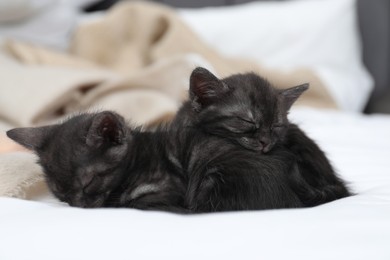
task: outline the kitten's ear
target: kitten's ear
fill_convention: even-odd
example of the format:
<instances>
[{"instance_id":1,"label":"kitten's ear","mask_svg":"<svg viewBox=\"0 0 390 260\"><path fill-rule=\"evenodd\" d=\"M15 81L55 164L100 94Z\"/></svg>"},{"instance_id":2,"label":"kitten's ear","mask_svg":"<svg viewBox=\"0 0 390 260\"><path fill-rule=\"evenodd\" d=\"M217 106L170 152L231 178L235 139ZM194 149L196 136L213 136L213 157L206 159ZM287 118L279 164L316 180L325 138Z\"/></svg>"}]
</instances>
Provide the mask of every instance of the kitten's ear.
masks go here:
<instances>
[{"instance_id":1,"label":"kitten's ear","mask_svg":"<svg viewBox=\"0 0 390 260\"><path fill-rule=\"evenodd\" d=\"M53 130L57 125L50 125L52 126L35 127L21 128L17 128L7 131L7 136L11 139L25 147L31 150L36 150L40 148L43 144L46 139L50 136Z\"/></svg>"},{"instance_id":2,"label":"kitten's ear","mask_svg":"<svg viewBox=\"0 0 390 260\"><path fill-rule=\"evenodd\" d=\"M93 119L92 123L88 131L86 139L86 145L93 147L99 147L104 144L114 145L118 145L124 143L125 139L126 126L123 118L117 114L109 111L105 111L97 114Z\"/></svg>"},{"instance_id":3,"label":"kitten's ear","mask_svg":"<svg viewBox=\"0 0 390 260\"><path fill-rule=\"evenodd\" d=\"M309 88L309 84L307 83L300 85L290 88L286 89L281 91L281 94L284 98L285 105L287 110L289 110L293 104L299 97L301 94Z\"/></svg>"},{"instance_id":4,"label":"kitten's ear","mask_svg":"<svg viewBox=\"0 0 390 260\"><path fill-rule=\"evenodd\" d=\"M190 99L196 104L202 106L208 105L214 98L218 97L222 94L227 92L229 89L227 85L225 84L209 71L206 69L201 67L197 67L192 73L190 77Z\"/></svg>"}]
</instances>

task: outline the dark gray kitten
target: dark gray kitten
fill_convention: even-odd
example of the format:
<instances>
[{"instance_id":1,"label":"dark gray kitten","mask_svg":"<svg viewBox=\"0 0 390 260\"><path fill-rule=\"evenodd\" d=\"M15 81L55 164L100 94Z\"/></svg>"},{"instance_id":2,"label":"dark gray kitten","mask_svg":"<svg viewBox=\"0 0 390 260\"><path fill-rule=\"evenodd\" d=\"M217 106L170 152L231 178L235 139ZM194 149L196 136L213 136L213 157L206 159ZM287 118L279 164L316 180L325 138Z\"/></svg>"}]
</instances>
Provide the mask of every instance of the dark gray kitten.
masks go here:
<instances>
[{"instance_id":1,"label":"dark gray kitten","mask_svg":"<svg viewBox=\"0 0 390 260\"><path fill-rule=\"evenodd\" d=\"M140 208L162 208L167 207L184 209L184 196L186 189L186 181L181 169L177 169L176 161L168 159L169 140L163 137L164 133L142 133L136 129L132 129L127 126L122 117L113 112L106 111L101 113L81 114L73 117L60 124L34 128L19 128L8 131L7 135L13 140L36 152L39 157L39 163L43 168L49 188L60 200L68 203L72 206L85 207L122 206Z\"/></svg>"},{"instance_id":2,"label":"dark gray kitten","mask_svg":"<svg viewBox=\"0 0 390 260\"><path fill-rule=\"evenodd\" d=\"M184 104L173 124L183 127L191 127L196 128L215 136L219 136L239 145L246 149L266 154L276 148L286 150L294 154L297 162L298 171L290 175L290 184L299 196L304 205L309 206L317 205L351 195L343 181L338 177L324 153L315 142L308 137L298 126L289 122L287 116L288 112L292 105L302 93L308 89L308 83L298 86L283 90L275 88L267 81L254 73L236 74L220 80L205 68L198 68L193 71L190 80L190 100Z\"/></svg>"}]
</instances>

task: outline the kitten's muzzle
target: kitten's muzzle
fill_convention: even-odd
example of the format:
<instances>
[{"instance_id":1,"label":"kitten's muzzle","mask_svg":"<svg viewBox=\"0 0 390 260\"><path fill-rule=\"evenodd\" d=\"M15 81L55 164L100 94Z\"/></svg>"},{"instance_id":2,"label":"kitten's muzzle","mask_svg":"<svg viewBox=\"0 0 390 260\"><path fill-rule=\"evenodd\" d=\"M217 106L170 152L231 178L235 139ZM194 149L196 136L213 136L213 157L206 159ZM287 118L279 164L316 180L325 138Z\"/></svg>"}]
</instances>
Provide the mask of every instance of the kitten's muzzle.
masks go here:
<instances>
[{"instance_id":1,"label":"kitten's muzzle","mask_svg":"<svg viewBox=\"0 0 390 260\"><path fill-rule=\"evenodd\" d=\"M266 153L270 151L273 146L272 142L270 140L266 139L262 139L258 140L259 139L254 139L246 137L241 137L243 138L238 139L239 144L245 148L249 150L253 150L253 151Z\"/></svg>"},{"instance_id":2,"label":"kitten's muzzle","mask_svg":"<svg viewBox=\"0 0 390 260\"><path fill-rule=\"evenodd\" d=\"M238 143L245 148L249 150L258 151L258 152L262 151L264 147L263 146L261 143L256 140L245 137L241 137L243 138L238 139Z\"/></svg>"}]
</instances>

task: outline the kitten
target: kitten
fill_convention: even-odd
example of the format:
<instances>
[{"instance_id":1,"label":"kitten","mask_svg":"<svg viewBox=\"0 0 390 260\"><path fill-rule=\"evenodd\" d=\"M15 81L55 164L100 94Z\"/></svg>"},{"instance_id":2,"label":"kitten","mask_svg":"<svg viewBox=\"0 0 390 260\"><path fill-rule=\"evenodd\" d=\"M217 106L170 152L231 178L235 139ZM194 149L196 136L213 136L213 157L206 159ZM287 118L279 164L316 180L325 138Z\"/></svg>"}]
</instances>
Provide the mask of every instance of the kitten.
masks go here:
<instances>
[{"instance_id":1,"label":"kitten","mask_svg":"<svg viewBox=\"0 0 390 260\"><path fill-rule=\"evenodd\" d=\"M39 157L39 163L42 167L49 187L55 196L72 206L85 207L119 206L121 205L138 208L151 207L167 207L172 204L179 208L183 206L183 195L185 191L182 174L176 170L176 166L165 160L165 165L160 165L161 157L165 153L157 134L142 133L136 129L128 128L122 117L115 113L109 111L92 114L81 114L73 117L61 124L34 128L19 128L8 131L7 135L12 139L30 149L34 150ZM166 176L164 167L169 167L171 173ZM121 190L121 194L115 192ZM154 202L148 204L148 200Z\"/></svg>"},{"instance_id":2,"label":"kitten","mask_svg":"<svg viewBox=\"0 0 390 260\"><path fill-rule=\"evenodd\" d=\"M283 90L277 89L264 79L254 73L236 74L220 80L205 68L196 68L190 76L190 100L183 105L174 121L178 127L192 127L201 129L209 134L225 138L249 150L256 151L262 154L266 154L273 150L275 146L279 144L281 149L285 149L294 154L297 161L298 170L290 175L290 184L299 196L305 206L313 206L351 195L343 181L338 177L324 153L315 142L308 137L298 126L289 122L287 116L288 112L292 105L302 93L308 89L308 83L298 86Z\"/></svg>"},{"instance_id":3,"label":"kitten","mask_svg":"<svg viewBox=\"0 0 390 260\"><path fill-rule=\"evenodd\" d=\"M73 206L84 207L127 207L189 213L220 211L298 207L303 206L289 185L286 176L293 169L294 159L290 153L281 150L259 157L257 152L244 149L217 136L210 135L196 129L173 130L169 128L162 128L153 133L143 132L128 127L120 115L106 111L101 113L77 115L61 124L35 128L19 128L7 131L8 136L19 143L35 151L44 170L49 188L61 200Z\"/></svg>"}]
</instances>

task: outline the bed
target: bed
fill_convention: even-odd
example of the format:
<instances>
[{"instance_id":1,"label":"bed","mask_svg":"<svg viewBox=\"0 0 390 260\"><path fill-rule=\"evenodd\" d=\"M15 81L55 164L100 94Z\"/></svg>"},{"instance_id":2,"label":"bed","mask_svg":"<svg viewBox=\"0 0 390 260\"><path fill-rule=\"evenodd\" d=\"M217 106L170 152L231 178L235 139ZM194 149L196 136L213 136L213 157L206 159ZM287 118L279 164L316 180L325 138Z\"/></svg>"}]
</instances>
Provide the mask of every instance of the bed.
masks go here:
<instances>
[{"instance_id":1,"label":"bed","mask_svg":"<svg viewBox=\"0 0 390 260\"><path fill-rule=\"evenodd\" d=\"M329 91L340 109L297 106L289 113L290 120L300 125L310 137L317 141L326 153L338 172L357 195L312 208L238 212L186 216L162 212L149 212L131 209L87 209L73 208L55 199L41 184L34 187L27 199L7 197L0 197L0 259L232 259L390 259L390 119L387 100L390 92L389 76L389 2L385 0L357 1L357 13L345 6L355 6L353 1L322 1L324 5L331 5L337 2L340 9L328 7L336 15L330 20L342 17L336 31L333 23L327 23L326 13L333 13L324 10L324 19L319 23L330 26L329 37L339 37L350 24L353 19L358 19L359 33L343 39L347 47L341 43L335 47L339 52L341 59L336 60L309 52L316 49L311 43L318 44L318 34L312 34L313 43L308 40L304 49L290 40L292 47L282 50L282 57L271 55L279 43L275 35L265 53L255 54L243 38L246 19L241 20L241 45L230 44L225 36L227 31L231 32L234 28L225 28L219 24L212 24L215 17L229 21L236 8L249 17L248 9L286 9L286 3L263 1L238 7L229 6L243 1L163 1L164 3L180 7L181 18L205 41L211 45L226 44L221 49L225 55L236 55L237 46L242 55L256 55L270 67L311 65L327 86L338 80L346 86L342 89L336 83ZM101 14L83 14L79 21L89 24ZM296 57L306 52L309 58L289 63L284 57ZM221 9L189 9L189 7L200 7L206 4L215 6L230 5ZM299 3L287 3L298 10L309 1L298 1ZM332 74L328 67L335 67L343 71L342 75ZM13 121L4 121L3 130L15 125ZM324 8L310 1L311 9ZM259 28L258 33L262 36L270 31ZM309 26L300 35L309 35ZM297 20L290 24L303 28ZM257 40L254 32L250 42ZM325 56L332 56L324 48ZM316 66L322 62L326 67ZM329 31L324 26L321 31ZM207 60L199 62L207 65ZM26 120L19 124L31 122Z\"/></svg>"}]
</instances>

